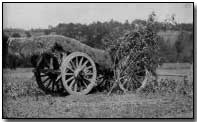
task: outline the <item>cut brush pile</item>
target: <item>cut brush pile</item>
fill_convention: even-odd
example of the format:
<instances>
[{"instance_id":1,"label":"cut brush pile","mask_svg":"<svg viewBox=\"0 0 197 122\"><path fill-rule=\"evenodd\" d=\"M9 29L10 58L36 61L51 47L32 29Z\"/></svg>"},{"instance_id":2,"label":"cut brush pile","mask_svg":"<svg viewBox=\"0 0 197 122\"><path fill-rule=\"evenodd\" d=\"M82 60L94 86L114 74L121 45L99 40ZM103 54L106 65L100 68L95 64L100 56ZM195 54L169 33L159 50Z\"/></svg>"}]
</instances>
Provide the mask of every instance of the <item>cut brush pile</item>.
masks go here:
<instances>
[{"instance_id":1,"label":"cut brush pile","mask_svg":"<svg viewBox=\"0 0 197 122\"><path fill-rule=\"evenodd\" d=\"M102 50L96 49L88 46L84 44L77 40L70 38L58 35L49 35L45 36L36 37L26 38L10 38L9 43L8 49L10 54L15 54L19 55L23 57L30 57L34 55L40 55L44 53L53 53L54 51L58 51L67 53L76 52L83 52L91 56L91 59L92 57L94 61L102 66L107 67L109 68L111 60L108 53Z\"/></svg>"}]
</instances>

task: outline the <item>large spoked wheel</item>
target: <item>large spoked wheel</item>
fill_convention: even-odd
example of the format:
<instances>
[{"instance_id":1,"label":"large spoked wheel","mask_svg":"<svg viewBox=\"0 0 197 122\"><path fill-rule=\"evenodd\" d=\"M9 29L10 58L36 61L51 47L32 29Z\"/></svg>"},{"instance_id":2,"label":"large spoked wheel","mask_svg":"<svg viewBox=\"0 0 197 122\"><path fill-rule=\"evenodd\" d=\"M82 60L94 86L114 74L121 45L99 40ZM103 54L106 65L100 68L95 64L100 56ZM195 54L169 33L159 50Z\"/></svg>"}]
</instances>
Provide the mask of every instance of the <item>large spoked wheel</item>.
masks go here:
<instances>
[{"instance_id":1,"label":"large spoked wheel","mask_svg":"<svg viewBox=\"0 0 197 122\"><path fill-rule=\"evenodd\" d=\"M36 81L40 89L41 89L46 93L52 94L57 93L63 93L64 88L61 80L61 71L59 69L59 64L56 58L51 56L52 55L46 54L44 54L40 56L37 62L38 63L36 68L35 69L34 73L36 77Z\"/></svg>"},{"instance_id":2,"label":"large spoked wheel","mask_svg":"<svg viewBox=\"0 0 197 122\"><path fill-rule=\"evenodd\" d=\"M135 68L135 70L134 68L131 74L131 76L132 77L128 78L127 77L120 80L120 84L121 88L125 90L126 91L130 91L135 90L141 87L144 81L145 81L146 75L146 71L147 71L145 67L137 64Z\"/></svg>"},{"instance_id":3,"label":"large spoked wheel","mask_svg":"<svg viewBox=\"0 0 197 122\"><path fill-rule=\"evenodd\" d=\"M80 52L75 52L63 58L63 60L61 68L62 79L63 85L69 94L76 95L84 95L89 93L96 84L96 78L97 74L96 67L94 62L87 54Z\"/></svg>"}]
</instances>

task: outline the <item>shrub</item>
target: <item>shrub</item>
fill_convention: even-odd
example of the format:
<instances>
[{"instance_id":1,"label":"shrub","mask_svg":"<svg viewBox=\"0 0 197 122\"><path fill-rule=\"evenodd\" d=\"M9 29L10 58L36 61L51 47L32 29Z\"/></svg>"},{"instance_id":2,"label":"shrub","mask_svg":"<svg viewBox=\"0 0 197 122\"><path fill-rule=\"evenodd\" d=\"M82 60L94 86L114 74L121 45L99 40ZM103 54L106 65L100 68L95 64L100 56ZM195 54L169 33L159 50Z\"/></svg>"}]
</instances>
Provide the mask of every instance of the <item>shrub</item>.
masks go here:
<instances>
[{"instance_id":1,"label":"shrub","mask_svg":"<svg viewBox=\"0 0 197 122\"><path fill-rule=\"evenodd\" d=\"M12 37L21 37L21 35L20 34L15 32L15 33L12 34Z\"/></svg>"}]
</instances>

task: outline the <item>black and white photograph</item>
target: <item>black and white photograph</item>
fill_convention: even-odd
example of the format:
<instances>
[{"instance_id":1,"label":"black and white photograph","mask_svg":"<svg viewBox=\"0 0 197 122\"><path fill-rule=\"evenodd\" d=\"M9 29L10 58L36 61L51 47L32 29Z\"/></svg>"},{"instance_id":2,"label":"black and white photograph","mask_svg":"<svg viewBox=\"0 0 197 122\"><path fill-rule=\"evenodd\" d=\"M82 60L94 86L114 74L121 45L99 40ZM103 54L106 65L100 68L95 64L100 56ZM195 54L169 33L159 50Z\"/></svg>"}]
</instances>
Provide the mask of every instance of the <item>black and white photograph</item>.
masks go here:
<instances>
[{"instance_id":1,"label":"black and white photograph","mask_svg":"<svg viewBox=\"0 0 197 122\"><path fill-rule=\"evenodd\" d=\"M120 3L114 2L90 3L86 2L76 3L63 2L59 3L30 3L2 2L2 62L2 119L22 118L26 119L47 118L61 118L65 119L72 118L100 118L142 119L153 118L162 119L166 118L170 119L175 118L194 119L194 12L194 2L150 3L142 3L126 2Z\"/></svg>"}]
</instances>

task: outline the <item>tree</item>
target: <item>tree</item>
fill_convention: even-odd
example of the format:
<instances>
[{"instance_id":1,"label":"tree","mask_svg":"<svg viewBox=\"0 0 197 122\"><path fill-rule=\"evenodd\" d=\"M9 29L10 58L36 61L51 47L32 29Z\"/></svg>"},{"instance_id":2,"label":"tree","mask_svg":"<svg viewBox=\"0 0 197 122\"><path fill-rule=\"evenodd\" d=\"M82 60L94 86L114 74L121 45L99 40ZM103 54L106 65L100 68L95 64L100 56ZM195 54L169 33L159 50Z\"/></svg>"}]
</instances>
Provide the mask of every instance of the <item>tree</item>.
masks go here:
<instances>
[{"instance_id":1,"label":"tree","mask_svg":"<svg viewBox=\"0 0 197 122\"><path fill-rule=\"evenodd\" d=\"M7 66L8 56L7 58L8 54L8 40L9 36L3 32L3 40L2 41L3 51L2 55L3 53L3 67L6 67Z\"/></svg>"},{"instance_id":2,"label":"tree","mask_svg":"<svg viewBox=\"0 0 197 122\"><path fill-rule=\"evenodd\" d=\"M18 33L16 32L12 34L12 37L20 37L22 36Z\"/></svg>"},{"instance_id":3,"label":"tree","mask_svg":"<svg viewBox=\"0 0 197 122\"><path fill-rule=\"evenodd\" d=\"M45 35L49 35L50 34L50 30L49 29L45 29L44 32Z\"/></svg>"},{"instance_id":4,"label":"tree","mask_svg":"<svg viewBox=\"0 0 197 122\"><path fill-rule=\"evenodd\" d=\"M29 31L25 31L25 33L27 37L31 37L31 35Z\"/></svg>"},{"instance_id":5,"label":"tree","mask_svg":"<svg viewBox=\"0 0 197 122\"><path fill-rule=\"evenodd\" d=\"M182 41L176 41L175 44L176 49L177 53L177 61L179 61L180 55L183 49L181 42Z\"/></svg>"}]
</instances>

